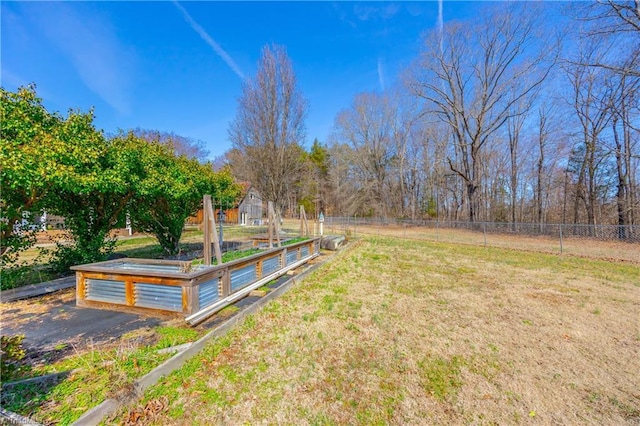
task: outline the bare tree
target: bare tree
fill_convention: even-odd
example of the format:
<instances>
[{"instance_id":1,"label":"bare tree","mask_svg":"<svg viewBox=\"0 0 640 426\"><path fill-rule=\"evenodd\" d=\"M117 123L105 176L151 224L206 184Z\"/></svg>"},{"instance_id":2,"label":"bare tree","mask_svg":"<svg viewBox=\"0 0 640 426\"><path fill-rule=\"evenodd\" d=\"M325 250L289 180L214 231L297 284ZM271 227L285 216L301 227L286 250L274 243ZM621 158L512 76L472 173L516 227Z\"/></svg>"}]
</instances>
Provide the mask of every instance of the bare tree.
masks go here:
<instances>
[{"instance_id":1,"label":"bare tree","mask_svg":"<svg viewBox=\"0 0 640 426\"><path fill-rule=\"evenodd\" d=\"M433 144L433 133L424 117L420 113L420 106L414 97L398 87L389 95L397 105L396 116L393 121L392 133L391 138L394 146L395 158L393 162L392 176L393 182L391 197L395 203L394 210L397 215L415 220L419 214L436 215L435 186L433 179L429 179L435 165L429 149Z\"/></svg>"},{"instance_id":2,"label":"bare tree","mask_svg":"<svg viewBox=\"0 0 640 426\"><path fill-rule=\"evenodd\" d=\"M351 150L350 160L353 165L362 198L371 202L365 202L377 214L386 216L389 211L386 199L390 182L390 173L395 154L393 140L396 119L398 113L397 106L386 96L373 93L364 93L356 95L351 107L339 113L336 118L334 140L339 143L345 143Z\"/></svg>"},{"instance_id":3,"label":"bare tree","mask_svg":"<svg viewBox=\"0 0 640 426\"><path fill-rule=\"evenodd\" d=\"M620 26L618 28L623 31L631 31L640 32L640 1L638 0L628 1L598 0L597 3L604 6L603 17L607 18L610 17L619 22Z\"/></svg>"},{"instance_id":4,"label":"bare tree","mask_svg":"<svg viewBox=\"0 0 640 426\"><path fill-rule=\"evenodd\" d=\"M191 138L178 135L173 132L166 132L155 130L137 128L132 131L134 135L149 142L157 142L167 147L177 156L184 156L204 162L210 153L204 146L204 142Z\"/></svg>"},{"instance_id":5,"label":"bare tree","mask_svg":"<svg viewBox=\"0 0 640 426\"><path fill-rule=\"evenodd\" d=\"M445 27L441 39L439 34L433 33L427 41L416 73L409 85L413 93L425 100L425 110L437 113L443 121L451 127L460 162L455 162L449 157L449 168L462 178L465 183L468 203L469 219L473 221L479 220L482 163L481 154L494 135L514 113L512 106L527 96L545 80L554 62L554 46L547 43L544 34L536 34L542 19L542 13L521 10L522 4L510 4L505 6L501 5L501 10L487 14L484 20L474 25L451 24Z\"/></svg>"},{"instance_id":6,"label":"bare tree","mask_svg":"<svg viewBox=\"0 0 640 426\"><path fill-rule=\"evenodd\" d=\"M305 167L305 162L300 160L303 153L301 144L305 136L305 121L307 113L307 102L298 87L293 67L284 47L274 45L264 47L255 78L244 82L243 92L238 101L236 116L229 128L229 137L233 144L233 153L229 156L233 172L238 178L249 181L260 191L265 199L272 200L277 208L281 210L285 207L289 196Z\"/></svg>"},{"instance_id":7,"label":"bare tree","mask_svg":"<svg viewBox=\"0 0 640 426\"><path fill-rule=\"evenodd\" d=\"M440 198L445 202L445 195L438 193L442 180L435 175L441 172L446 148L442 142L439 146L435 141L442 141L440 122L427 122L415 97L411 96L399 86L384 93L364 93L356 95L350 108L340 112L336 118L332 140L335 153L333 165L349 175L350 207L351 213L409 218L437 217Z\"/></svg>"},{"instance_id":8,"label":"bare tree","mask_svg":"<svg viewBox=\"0 0 640 426\"><path fill-rule=\"evenodd\" d=\"M569 5L576 20L594 24L588 30L587 35L599 36L622 33L640 33L640 0L598 0L585 4Z\"/></svg>"},{"instance_id":9,"label":"bare tree","mask_svg":"<svg viewBox=\"0 0 640 426\"><path fill-rule=\"evenodd\" d=\"M640 97L640 79L624 74L618 74L616 78L611 78L610 83L613 87L612 112L611 126L613 142L609 148L615 160L616 176L616 196L617 222L619 226L619 236L622 240L627 237L626 229L622 226L635 223L636 210L635 205L635 189L636 185L635 174L637 167L637 154L634 162L634 153L638 153L638 142L640 130L633 126L633 116L637 117L639 112L638 101Z\"/></svg>"},{"instance_id":10,"label":"bare tree","mask_svg":"<svg viewBox=\"0 0 640 426\"><path fill-rule=\"evenodd\" d=\"M358 183L354 177L353 166L351 160L351 150L346 144L333 141L329 149L329 156L330 160L328 174L332 191L327 194L327 204L332 206L333 213L337 215L351 215L359 211L361 202L359 195Z\"/></svg>"},{"instance_id":11,"label":"bare tree","mask_svg":"<svg viewBox=\"0 0 640 426\"><path fill-rule=\"evenodd\" d=\"M578 19L588 22L584 32L585 38L604 46L600 48L600 54L593 57L580 58L580 65L607 71L607 85L611 91L610 101L612 141L607 147L615 159L616 179L616 199L617 221L619 225L635 224L636 209L637 185L636 177L638 152L637 140L638 132L637 119L639 110L638 105L638 88L640 84L640 1L599 0L592 4L575 8L579 12ZM625 228L620 226L620 237L625 238Z\"/></svg>"},{"instance_id":12,"label":"bare tree","mask_svg":"<svg viewBox=\"0 0 640 426\"><path fill-rule=\"evenodd\" d=\"M510 174L509 186L510 194L510 218L513 229L515 232L517 219L517 209L519 189L519 178L521 171L521 163L520 154L523 129L528 113L532 106L533 96L529 97L523 97L520 101L513 104L511 113L506 122L508 139ZM535 95L534 91L531 95Z\"/></svg>"},{"instance_id":13,"label":"bare tree","mask_svg":"<svg viewBox=\"0 0 640 426\"><path fill-rule=\"evenodd\" d=\"M640 0L624 0L620 1L612 0L598 0L584 4L571 4L571 9L576 19L587 23L584 33L585 37L600 40L606 39L609 44L609 55L592 58L590 62L582 64L595 67L604 68L619 74L635 77L640 77Z\"/></svg>"},{"instance_id":14,"label":"bare tree","mask_svg":"<svg viewBox=\"0 0 640 426\"><path fill-rule=\"evenodd\" d=\"M535 164L535 174L536 178L535 191L535 214L537 223L541 225L544 223L544 210L546 194L545 194L548 189L548 183L549 177L545 174L546 168L546 156L549 142L550 130L549 116L550 112L549 108L540 107L538 111L538 128L537 147L538 155Z\"/></svg>"},{"instance_id":15,"label":"bare tree","mask_svg":"<svg viewBox=\"0 0 640 426\"><path fill-rule=\"evenodd\" d=\"M406 136L400 140L404 143L399 150L399 156L402 156L401 167L398 174L402 184L399 192L403 201L403 216L409 217L414 221L419 214L425 213L429 215L437 216L436 188L435 181L428 178L433 176L436 165L429 149L434 141L429 128L423 120L417 121L412 120L407 123Z\"/></svg>"},{"instance_id":16,"label":"bare tree","mask_svg":"<svg viewBox=\"0 0 640 426\"><path fill-rule=\"evenodd\" d=\"M588 66L583 64L591 62L602 54L595 43L585 42L582 47L578 60L572 61L564 67L567 75L571 90L571 102L575 115L579 122L579 137L569 164L573 164L572 171L576 177L573 216L574 223L579 223L579 206L581 201L584 205L587 216L587 223L596 224L596 219L598 188L597 179L604 153L601 145L602 135L612 119L612 103L613 89L608 82L613 72L606 69Z\"/></svg>"}]
</instances>

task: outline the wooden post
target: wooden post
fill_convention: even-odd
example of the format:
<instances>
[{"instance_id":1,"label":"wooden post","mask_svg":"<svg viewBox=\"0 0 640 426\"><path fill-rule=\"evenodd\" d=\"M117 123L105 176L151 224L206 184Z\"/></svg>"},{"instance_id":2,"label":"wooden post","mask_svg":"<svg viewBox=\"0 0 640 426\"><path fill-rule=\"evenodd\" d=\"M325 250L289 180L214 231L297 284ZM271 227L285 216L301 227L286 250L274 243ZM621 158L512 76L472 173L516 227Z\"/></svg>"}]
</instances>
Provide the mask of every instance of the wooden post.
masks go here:
<instances>
[{"instance_id":1,"label":"wooden post","mask_svg":"<svg viewBox=\"0 0 640 426\"><path fill-rule=\"evenodd\" d=\"M256 279L258 279L262 278L263 274L262 275L263 265L263 259L260 259L256 264Z\"/></svg>"},{"instance_id":2,"label":"wooden post","mask_svg":"<svg viewBox=\"0 0 640 426\"><path fill-rule=\"evenodd\" d=\"M300 205L300 237L307 236L309 236L310 232L308 223L305 210L303 205Z\"/></svg>"},{"instance_id":3,"label":"wooden post","mask_svg":"<svg viewBox=\"0 0 640 426\"><path fill-rule=\"evenodd\" d=\"M300 214L300 221L299 236L301 237L303 236L304 228L303 216L304 214L304 206L302 205L300 205L300 210L299 208Z\"/></svg>"},{"instance_id":4,"label":"wooden post","mask_svg":"<svg viewBox=\"0 0 640 426\"><path fill-rule=\"evenodd\" d=\"M231 271L227 268L226 268L224 273L221 278L222 288L222 296L225 297L229 296L231 293L231 277L230 275Z\"/></svg>"},{"instance_id":5,"label":"wooden post","mask_svg":"<svg viewBox=\"0 0 640 426\"><path fill-rule=\"evenodd\" d=\"M135 298L134 283L132 279L127 279L124 281L125 287L125 292L126 304L129 306L134 306L135 304Z\"/></svg>"},{"instance_id":6,"label":"wooden post","mask_svg":"<svg viewBox=\"0 0 640 426\"><path fill-rule=\"evenodd\" d=\"M196 312L200 309L199 305L198 292L198 286L193 285L189 286L182 286L183 294L183 314L192 314Z\"/></svg>"},{"instance_id":7,"label":"wooden post","mask_svg":"<svg viewBox=\"0 0 640 426\"><path fill-rule=\"evenodd\" d=\"M204 195L203 206L205 221L205 246L204 250L205 262L206 267L211 265L211 232L213 232L213 241L215 254L218 265L222 265L221 251L218 238L215 220L215 216L212 205L211 196L209 195Z\"/></svg>"},{"instance_id":8,"label":"wooden post","mask_svg":"<svg viewBox=\"0 0 640 426\"><path fill-rule=\"evenodd\" d=\"M269 249L273 248L273 223L275 220L273 213L273 203L270 201L268 201L268 231L269 245Z\"/></svg>"},{"instance_id":9,"label":"wooden post","mask_svg":"<svg viewBox=\"0 0 640 426\"><path fill-rule=\"evenodd\" d=\"M211 195L204 195L203 200L203 220L204 242L203 252L204 262L204 266L211 266L211 235L209 213L208 207L211 203Z\"/></svg>"},{"instance_id":10,"label":"wooden post","mask_svg":"<svg viewBox=\"0 0 640 426\"><path fill-rule=\"evenodd\" d=\"M279 219L280 218L276 217L274 206L272 201L268 201L268 216L269 224L268 228L269 242L269 248L273 248L274 232L275 234L275 238L277 242L277 246L279 247L281 246L280 235Z\"/></svg>"},{"instance_id":11,"label":"wooden post","mask_svg":"<svg viewBox=\"0 0 640 426\"><path fill-rule=\"evenodd\" d=\"M277 247L281 247L280 232L280 219L279 215L276 214L273 204L272 205L272 209L274 220L274 231L276 236L277 246Z\"/></svg>"},{"instance_id":12,"label":"wooden post","mask_svg":"<svg viewBox=\"0 0 640 426\"><path fill-rule=\"evenodd\" d=\"M281 251L280 256L280 264L281 268L283 268L287 266L287 253L288 249L287 248L283 248L285 249Z\"/></svg>"},{"instance_id":13,"label":"wooden post","mask_svg":"<svg viewBox=\"0 0 640 426\"><path fill-rule=\"evenodd\" d=\"M218 266L222 264L221 248L220 246L215 219L215 215L212 204L210 199L209 203L208 208L210 214L211 226L213 233L213 240L214 250Z\"/></svg>"}]
</instances>

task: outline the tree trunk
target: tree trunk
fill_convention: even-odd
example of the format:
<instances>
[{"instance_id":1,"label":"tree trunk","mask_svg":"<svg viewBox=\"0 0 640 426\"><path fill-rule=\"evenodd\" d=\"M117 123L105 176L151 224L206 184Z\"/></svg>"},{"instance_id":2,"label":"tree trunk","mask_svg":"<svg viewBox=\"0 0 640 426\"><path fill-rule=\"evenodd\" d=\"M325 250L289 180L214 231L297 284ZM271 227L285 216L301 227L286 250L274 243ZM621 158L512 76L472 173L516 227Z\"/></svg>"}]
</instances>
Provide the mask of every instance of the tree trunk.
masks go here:
<instances>
[{"instance_id":1,"label":"tree trunk","mask_svg":"<svg viewBox=\"0 0 640 426\"><path fill-rule=\"evenodd\" d=\"M617 177L617 183L616 200L618 223L619 226L617 235L619 239L626 239L626 232L625 228L626 222L626 209L625 205L626 197L626 173L624 172L624 168L622 154L622 145L619 137L617 125L618 125L618 118L614 116L612 125L615 147L615 153Z\"/></svg>"},{"instance_id":2,"label":"tree trunk","mask_svg":"<svg viewBox=\"0 0 640 426\"><path fill-rule=\"evenodd\" d=\"M478 218L478 212L479 204L477 198L478 198L477 194L478 186L472 182L467 182L466 184L468 204L469 218L469 222L476 222Z\"/></svg>"}]
</instances>

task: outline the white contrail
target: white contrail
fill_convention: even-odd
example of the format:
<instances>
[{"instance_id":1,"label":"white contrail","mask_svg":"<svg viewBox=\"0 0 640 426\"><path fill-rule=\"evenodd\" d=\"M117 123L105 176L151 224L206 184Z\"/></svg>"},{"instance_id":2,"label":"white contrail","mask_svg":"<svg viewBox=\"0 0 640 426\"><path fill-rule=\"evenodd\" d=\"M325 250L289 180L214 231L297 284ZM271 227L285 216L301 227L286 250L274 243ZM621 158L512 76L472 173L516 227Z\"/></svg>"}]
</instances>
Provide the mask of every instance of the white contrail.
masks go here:
<instances>
[{"instance_id":1,"label":"white contrail","mask_svg":"<svg viewBox=\"0 0 640 426\"><path fill-rule=\"evenodd\" d=\"M438 0L438 19L437 26L439 35L440 47L440 51L443 52L443 0Z\"/></svg>"},{"instance_id":2,"label":"white contrail","mask_svg":"<svg viewBox=\"0 0 640 426\"><path fill-rule=\"evenodd\" d=\"M240 79L244 80L245 76L233 59L229 55L216 41L211 38L208 34L188 13L178 2L174 0L173 3L182 13L184 18L194 31L196 31L205 42L212 47L212 48L225 62Z\"/></svg>"},{"instance_id":3,"label":"white contrail","mask_svg":"<svg viewBox=\"0 0 640 426\"><path fill-rule=\"evenodd\" d=\"M383 91L384 93L385 87L384 76L383 61L381 57L379 57L377 67L379 84L382 92Z\"/></svg>"}]
</instances>

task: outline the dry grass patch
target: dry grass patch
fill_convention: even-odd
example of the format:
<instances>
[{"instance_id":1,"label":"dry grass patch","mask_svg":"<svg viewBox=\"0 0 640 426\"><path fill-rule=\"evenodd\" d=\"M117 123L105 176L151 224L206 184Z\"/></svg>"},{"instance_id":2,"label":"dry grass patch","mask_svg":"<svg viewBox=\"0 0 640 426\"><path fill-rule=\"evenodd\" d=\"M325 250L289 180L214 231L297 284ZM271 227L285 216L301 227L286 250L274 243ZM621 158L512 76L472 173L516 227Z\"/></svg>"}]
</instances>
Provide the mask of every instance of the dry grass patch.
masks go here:
<instances>
[{"instance_id":1,"label":"dry grass patch","mask_svg":"<svg viewBox=\"0 0 640 426\"><path fill-rule=\"evenodd\" d=\"M565 259L550 255L386 238L369 238L339 254L338 258L252 317L232 333L210 344L202 353L147 392L144 401L116 421L135 413L139 424L402 424L519 423L531 420L544 424L637 424L640 420L639 346L640 272L636 266L581 259ZM138 415L151 401L167 401L162 411L146 417Z\"/></svg>"},{"instance_id":2,"label":"dry grass patch","mask_svg":"<svg viewBox=\"0 0 640 426\"><path fill-rule=\"evenodd\" d=\"M630 262L640 265L640 242L636 240L627 242L611 240L605 241L594 238L582 237L564 236L561 249L559 236L529 236L487 232L486 236L482 231L473 231L461 229L437 228L417 226L400 226L391 224L382 226L376 225L358 225L355 232L359 235L381 236L434 241L470 245L487 246L546 253L560 254L562 250L563 255L597 259Z\"/></svg>"}]
</instances>

